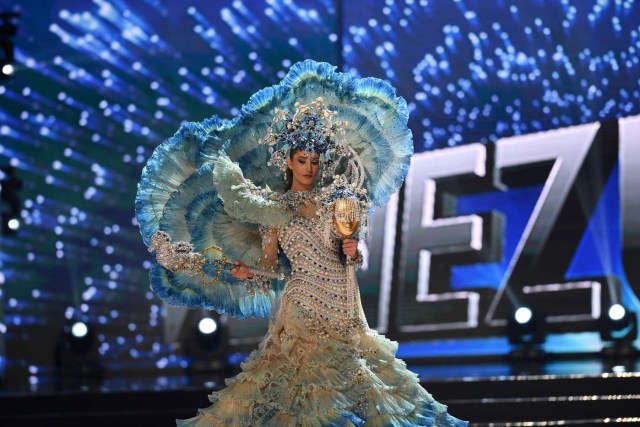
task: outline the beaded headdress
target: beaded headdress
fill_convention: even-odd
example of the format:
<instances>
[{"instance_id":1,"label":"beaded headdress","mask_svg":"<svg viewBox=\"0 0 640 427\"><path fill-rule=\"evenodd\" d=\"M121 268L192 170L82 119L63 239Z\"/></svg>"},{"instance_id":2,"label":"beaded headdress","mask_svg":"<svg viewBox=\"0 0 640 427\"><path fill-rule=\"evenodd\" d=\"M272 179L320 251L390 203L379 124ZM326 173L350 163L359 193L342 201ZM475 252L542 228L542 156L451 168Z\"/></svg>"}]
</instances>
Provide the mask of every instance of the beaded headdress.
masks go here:
<instances>
[{"instance_id":1,"label":"beaded headdress","mask_svg":"<svg viewBox=\"0 0 640 427\"><path fill-rule=\"evenodd\" d=\"M364 184L364 171L361 160L353 148L347 145L345 138L348 122L332 120L338 112L330 110L320 96L314 101L307 104L294 103L296 109L293 115L281 109L276 109L273 121L260 143L268 145L271 157L267 165L279 167L285 173L287 169L286 160L291 150L307 151L318 154L323 165L322 172L322 187L320 195L321 206L320 215L332 216L334 201L350 199L353 215L360 217L366 234L367 214L371 207ZM347 159L347 170L342 174L335 174L341 159Z\"/></svg>"},{"instance_id":2,"label":"beaded headdress","mask_svg":"<svg viewBox=\"0 0 640 427\"><path fill-rule=\"evenodd\" d=\"M293 115L281 109L276 109L274 119L260 143L268 145L271 157L267 165L279 167L284 173L288 169L286 160L291 150L307 151L318 154L324 166L322 173L323 181L334 174L338 162L336 157L341 157L347 154L347 146L344 137L347 123L343 121L332 121L337 112L328 108L320 96L314 101L303 105L298 102L295 103L296 110Z\"/></svg>"}]
</instances>

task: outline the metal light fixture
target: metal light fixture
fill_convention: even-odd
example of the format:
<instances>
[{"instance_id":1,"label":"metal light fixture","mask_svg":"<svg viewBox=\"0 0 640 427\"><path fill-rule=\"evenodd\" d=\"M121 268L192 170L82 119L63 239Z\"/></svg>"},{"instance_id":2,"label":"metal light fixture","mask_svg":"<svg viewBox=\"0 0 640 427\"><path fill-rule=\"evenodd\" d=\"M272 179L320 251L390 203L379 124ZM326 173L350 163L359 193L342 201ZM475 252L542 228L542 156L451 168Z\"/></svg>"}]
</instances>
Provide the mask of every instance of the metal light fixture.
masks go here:
<instances>
[{"instance_id":1,"label":"metal light fixture","mask_svg":"<svg viewBox=\"0 0 640 427\"><path fill-rule=\"evenodd\" d=\"M16 21L20 14L16 12L0 12L0 79L9 79L14 75L15 69L14 65L15 49L12 39L17 33L17 25Z\"/></svg>"},{"instance_id":2,"label":"metal light fixture","mask_svg":"<svg viewBox=\"0 0 640 427\"><path fill-rule=\"evenodd\" d=\"M603 346L602 353L606 356L631 356L637 354L637 351L633 345L638 333L637 317L636 313L628 310L622 305L618 303L613 303L606 312L602 314L599 320L599 331Z\"/></svg>"},{"instance_id":3,"label":"metal light fixture","mask_svg":"<svg viewBox=\"0 0 640 427\"><path fill-rule=\"evenodd\" d=\"M513 358L524 358L529 359L542 357L544 353L542 346L546 338L546 331L544 318L540 316L532 309L526 306L519 306L514 311L507 324L506 331L507 338L513 349L509 356Z\"/></svg>"}]
</instances>

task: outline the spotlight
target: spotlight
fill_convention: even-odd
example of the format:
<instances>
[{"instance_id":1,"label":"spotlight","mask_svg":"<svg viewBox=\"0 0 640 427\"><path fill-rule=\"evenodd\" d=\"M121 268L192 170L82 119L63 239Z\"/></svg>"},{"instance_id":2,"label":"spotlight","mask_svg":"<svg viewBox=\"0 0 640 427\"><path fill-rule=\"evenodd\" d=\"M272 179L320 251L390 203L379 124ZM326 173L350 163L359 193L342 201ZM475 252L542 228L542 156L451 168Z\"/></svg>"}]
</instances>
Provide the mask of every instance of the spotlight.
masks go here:
<instances>
[{"instance_id":1,"label":"spotlight","mask_svg":"<svg viewBox=\"0 0 640 427\"><path fill-rule=\"evenodd\" d=\"M13 65L11 64L5 64L4 66L3 64L1 71L4 76L8 77L12 76L15 70Z\"/></svg>"},{"instance_id":2,"label":"spotlight","mask_svg":"<svg viewBox=\"0 0 640 427\"><path fill-rule=\"evenodd\" d=\"M635 354L637 352L632 345L638 334L637 314L628 310L620 304L616 303L611 305L605 314L601 315L599 322L599 330L601 339L603 342L603 354L608 355L622 356Z\"/></svg>"},{"instance_id":3,"label":"spotlight","mask_svg":"<svg viewBox=\"0 0 640 427\"><path fill-rule=\"evenodd\" d=\"M545 342L545 325L544 318L538 316L537 313L530 308L525 306L520 306L514 312L508 321L506 331L507 338L513 349L510 356L514 358L536 358L542 356L544 353L540 347Z\"/></svg>"},{"instance_id":4,"label":"spotlight","mask_svg":"<svg viewBox=\"0 0 640 427\"><path fill-rule=\"evenodd\" d=\"M94 337L94 333L88 324L81 320L77 320L64 328L60 342L56 345L55 356L55 365L56 375L60 380L64 377L77 377L101 379L103 374L103 369L100 363Z\"/></svg>"},{"instance_id":5,"label":"spotlight","mask_svg":"<svg viewBox=\"0 0 640 427\"><path fill-rule=\"evenodd\" d=\"M14 231L17 231L20 227L20 223L19 219L15 218L12 218L8 220L7 224L8 228Z\"/></svg>"},{"instance_id":6,"label":"spotlight","mask_svg":"<svg viewBox=\"0 0 640 427\"><path fill-rule=\"evenodd\" d=\"M74 323L71 328L71 333L74 338L76 338L80 339L86 337L88 334L88 326L83 322L79 321L79 322Z\"/></svg>"},{"instance_id":7,"label":"spotlight","mask_svg":"<svg viewBox=\"0 0 640 427\"><path fill-rule=\"evenodd\" d=\"M17 25L16 21L20 14L16 12L0 12L0 78L7 79L13 75L15 71L13 64L15 55L14 46L12 39L17 33Z\"/></svg>"},{"instance_id":8,"label":"spotlight","mask_svg":"<svg viewBox=\"0 0 640 427\"><path fill-rule=\"evenodd\" d=\"M517 323L521 325L527 324L532 318L532 311L527 307L521 307L516 310L516 311L514 315L514 318Z\"/></svg>"},{"instance_id":9,"label":"spotlight","mask_svg":"<svg viewBox=\"0 0 640 427\"><path fill-rule=\"evenodd\" d=\"M88 334L88 326L84 323L80 321L75 323L74 323L71 328L71 332L72 336L76 339L81 339L87 336Z\"/></svg>"},{"instance_id":10,"label":"spotlight","mask_svg":"<svg viewBox=\"0 0 640 427\"><path fill-rule=\"evenodd\" d=\"M1 215L2 223L2 234L7 235L16 235L20 227L20 217L21 203L18 193L22 187L22 180L17 177L13 166L8 165L1 168L0 179L1 184L0 189L0 200L2 203Z\"/></svg>"},{"instance_id":11,"label":"spotlight","mask_svg":"<svg viewBox=\"0 0 640 427\"><path fill-rule=\"evenodd\" d=\"M619 321L624 318L626 314L626 310L625 309L622 305L618 304L614 304L609 308L608 313L609 318L613 321Z\"/></svg>"},{"instance_id":12,"label":"spotlight","mask_svg":"<svg viewBox=\"0 0 640 427\"><path fill-rule=\"evenodd\" d=\"M217 321L210 317L203 317L198 323L196 333L196 338L197 342L203 349L211 351L216 349L221 343L222 334L217 331L219 331Z\"/></svg>"},{"instance_id":13,"label":"spotlight","mask_svg":"<svg viewBox=\"0 0 640 427\"><path fill-rule=\"evenodd\" d=\"M70 328L65 328L65 340L64 344L65 348L79 354L87 352L93 344L93 333L87 324L82 321L77 321L72 324Z\"/></svg>"},{"instance_id":14,"label":"spotlight","mask_svg":"<svg viewBox=\"0 0 640 427\"><path fill-rule=\"evenodd\" d=\"M201 319L198 325L199 332L205 335L214 334L217 329L217 322L213 319L208 317Z\"/></svg>"},{"instance_id":15,"label":"spotlight","mask_svg":"<svg viewBox=\"0 0 640 427\"><path fill-rule=\"evenodd\" d=\"M190 360L187 370L188 375L201 374L211 374L226 373L229 368L227 357L225 316L213 317L207 312L197 318L191 333L187 338L184 346L185 350L185 354Z\"/></svg>"}]
</instances>

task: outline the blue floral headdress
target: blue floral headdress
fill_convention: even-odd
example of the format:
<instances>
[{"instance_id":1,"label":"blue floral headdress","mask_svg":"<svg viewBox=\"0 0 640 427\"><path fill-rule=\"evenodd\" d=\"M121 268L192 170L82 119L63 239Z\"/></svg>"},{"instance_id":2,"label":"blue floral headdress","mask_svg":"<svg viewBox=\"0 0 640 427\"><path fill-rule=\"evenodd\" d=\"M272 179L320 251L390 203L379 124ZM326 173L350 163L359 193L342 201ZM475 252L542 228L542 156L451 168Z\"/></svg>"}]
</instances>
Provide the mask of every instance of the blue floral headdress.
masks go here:
<instances>
[{"instance_id":1,"label":"blue floral headdress","mask_svg":"<svg viewBox=\"0 0 640 427\"><path fill-rule=\"evenodd\" d=\"M275 166L285 172L287 168L286 160L291 150L305 151L318 154L324 165L322 177L324 181L335 173L336 156L341 157L348 153L344 136L347 123L343 121L333 121L334 116L338 113L328 108L320 96L315 101L302 105L298 101L295 105L296 109L293 115L281 109L276 109L274 119L260 143L268 145L271 157L267 165Z\"/></svg>"},{"instance_id":2,"label":"blue floral headdress","mask_svg":"<svg viewBox=\"0 0 640 427\"><path fill-rule=\"evenodd\" d=\"M328 108L321 96L314 101L307 104L294 103L295 111L293 115L281 109L276 109L274 119L260 143L268 145L271 157L267 164L271 166L276 166L286 173L287 167L286 159L291 150L305 151L318 154L323 163L322 176L323 185L320 196L321 204L320 215L332 216L334 202L339 199L351 199L358 208L352 212L360 218L366 234L367 214L371 208L364 185L364 172L361 159L355 151L346 144L345 137L348 122L332 120L338 113ZM341 159L346 159L348 169L341 174L336 174L336 168Z\"/></svg>"}]
</instances>

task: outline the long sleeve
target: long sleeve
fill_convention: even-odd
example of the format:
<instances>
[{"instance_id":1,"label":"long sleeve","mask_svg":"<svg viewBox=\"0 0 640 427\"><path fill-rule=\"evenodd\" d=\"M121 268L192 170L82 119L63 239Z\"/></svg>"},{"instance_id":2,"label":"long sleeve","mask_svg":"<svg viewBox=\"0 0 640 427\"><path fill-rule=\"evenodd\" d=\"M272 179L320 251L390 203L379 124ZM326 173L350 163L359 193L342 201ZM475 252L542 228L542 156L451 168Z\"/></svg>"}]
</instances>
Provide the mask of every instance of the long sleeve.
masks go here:
<instances>
[{"instance_id":1,"label":"long sleeve","mask_svg":"<svg viewBox=\"0 0 640 427\"><path fill-rule=\"evenodd\" d=\"M346 264L349 266L354 266L356 270L362 267L363 261L363 255L361 250L357 248L357 257L354 259L347 258Z\"/></svg>"},{"instance_id":2,"label":"long sleeve","mask_svg":"<svg viewBox=\"0 0 640 427\"><path fill-rule=\"evenodd\" d=\"M279 254L277 235L277 228L271 228L264 226L260 226L259 229L262 239L262 254L258 262L258 269L265 270L271 272L276 272L278 268L278 252ZM246 287L249 294L255 295L256 290L263 293L273 288L272 279L266 278L254 273L252 278L242 281Z\"/></svg>"},{"instance_id":3,"label":"long sleeve","mask_svg":"<svg viewBox=\"0 0 640 427\"><path fill-rule=\"evenodd\" d=\"M278 247L277 228L272 228L261 226L260 231L262 238L262 255L259 261L260 268L270 271L276 271L278 264Z\"/></svg>"}]
</instances>

